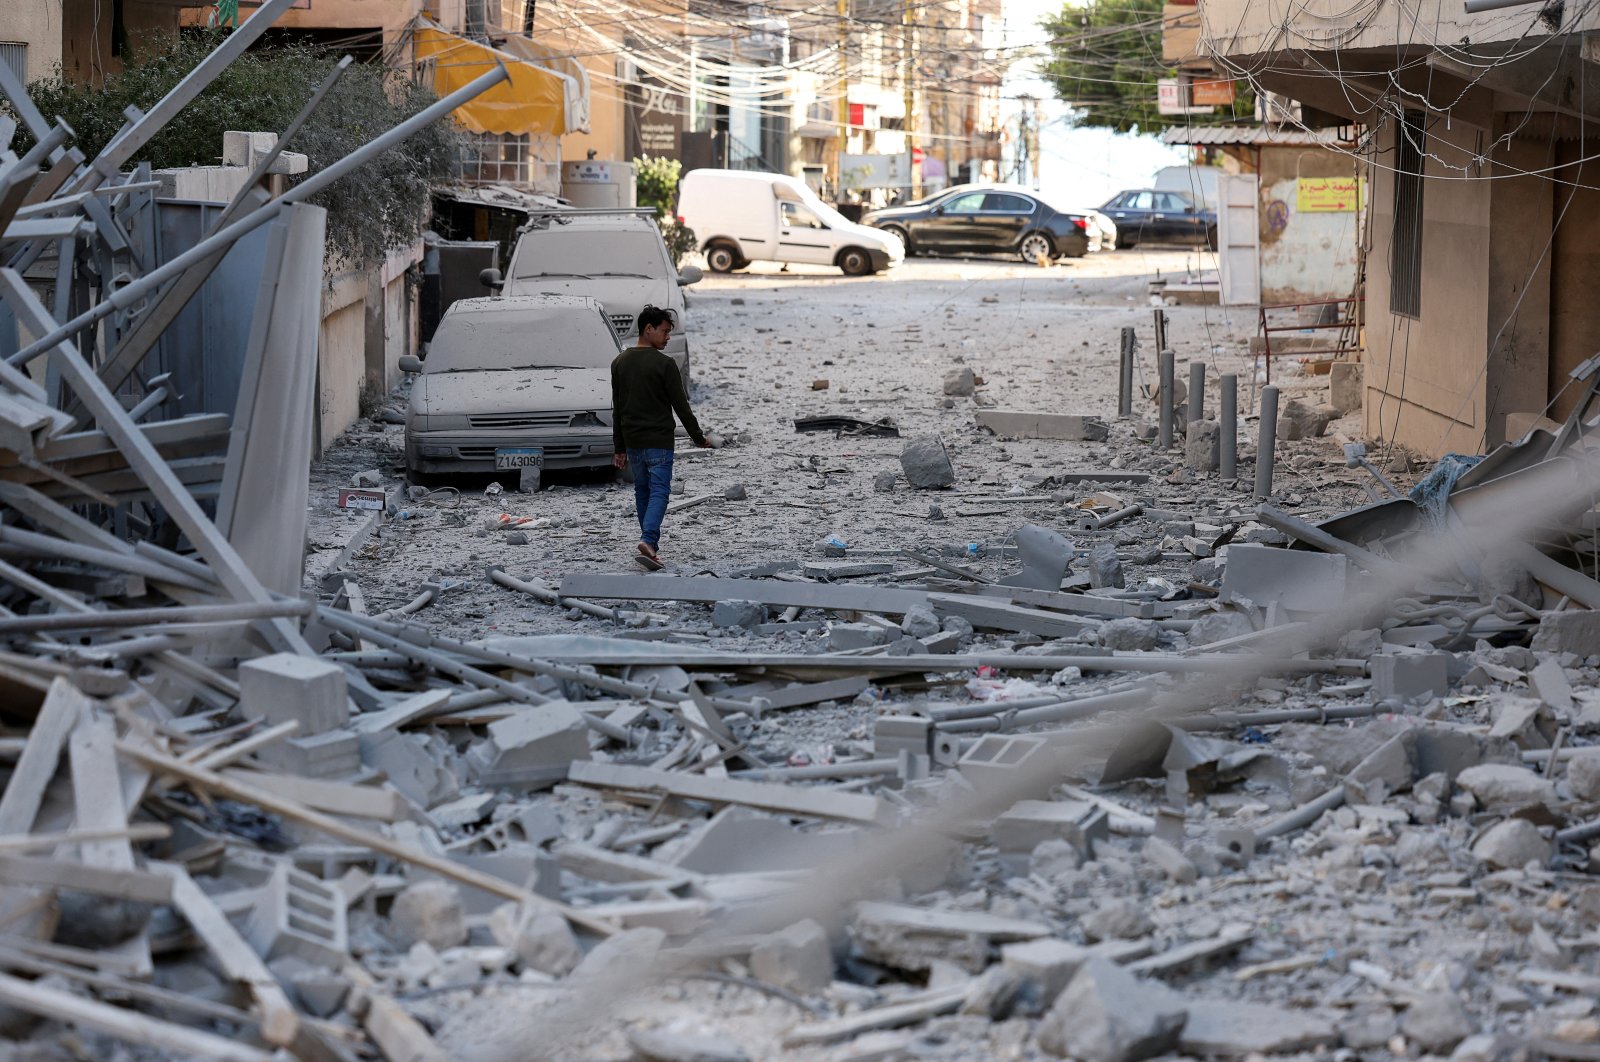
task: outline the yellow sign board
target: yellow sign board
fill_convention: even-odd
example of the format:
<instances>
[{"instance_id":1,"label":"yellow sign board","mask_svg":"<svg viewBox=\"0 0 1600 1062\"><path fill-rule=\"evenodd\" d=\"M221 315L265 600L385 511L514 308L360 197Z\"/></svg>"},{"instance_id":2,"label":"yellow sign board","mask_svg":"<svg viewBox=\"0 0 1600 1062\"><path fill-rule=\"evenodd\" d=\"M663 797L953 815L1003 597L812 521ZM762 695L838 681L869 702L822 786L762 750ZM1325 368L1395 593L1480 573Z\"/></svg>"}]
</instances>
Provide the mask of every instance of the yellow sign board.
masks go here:
<instances>
[{"instance_id":1,"label":"yellow sign board","mask_svg":"<svg viewBox=\"0 0 1600 1062\"><path fill-rule=\"evenodd\" d=\"M1296 207L1297 212L1353 212L1366 202L1367 191L1365 178L1358 181L1355 177L1330 177L1312 178L1302 177L1297 180Z\"/></svg>"}]
</instances>

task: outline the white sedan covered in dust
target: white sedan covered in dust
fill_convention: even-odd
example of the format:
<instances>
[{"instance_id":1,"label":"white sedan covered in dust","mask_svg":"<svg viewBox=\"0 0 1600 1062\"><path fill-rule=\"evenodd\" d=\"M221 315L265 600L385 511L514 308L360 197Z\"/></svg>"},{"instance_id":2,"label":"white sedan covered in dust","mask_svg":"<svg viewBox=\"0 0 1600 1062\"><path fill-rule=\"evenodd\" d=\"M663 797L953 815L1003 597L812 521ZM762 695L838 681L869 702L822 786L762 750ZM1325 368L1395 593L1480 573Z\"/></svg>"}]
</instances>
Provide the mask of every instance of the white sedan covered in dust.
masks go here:
<instances>
[{"instance_id":1,"label":"white sedan covered in dust","mask_svg":"<svg viewBox=\"0 0 1600 1062\"><path fill-rule=\"evenodd\" d=\"M413 479L440 473L486 473L609 465L612 455L610 364L619 352L616 336L598 301L586 296L542 296L487 297L454 302L441 320L424 361L413 357L401 358L400 368L420 374L411 391L405 432L406 466Z\"/></svg>"}]
</instances>

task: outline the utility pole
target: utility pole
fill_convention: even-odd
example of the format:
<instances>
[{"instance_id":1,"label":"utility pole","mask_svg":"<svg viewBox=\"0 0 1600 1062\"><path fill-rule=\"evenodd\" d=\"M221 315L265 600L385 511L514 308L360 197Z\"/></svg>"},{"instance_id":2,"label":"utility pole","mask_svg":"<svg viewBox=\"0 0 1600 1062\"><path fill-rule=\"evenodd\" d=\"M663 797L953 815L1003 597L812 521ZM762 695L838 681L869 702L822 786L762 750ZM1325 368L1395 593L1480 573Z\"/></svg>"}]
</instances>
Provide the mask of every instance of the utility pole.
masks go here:
<instances>
[{"instance_id":1,"label":"utility pole","mask_svg":"<svg viewBox=\"0 0 1600 1062\"><path fill-rule=\"evenodd\" d=\"M916 116L914 79L917 66L916 51L916 23L913 16L912 0L903 0L902 15L902 35L905 58L905 68L903 80L904 108L905 151L908 156L910 189L908 199L915 200L920 196L921 190L920 174L915 163L915 148Z\"/></svg>"},{"instance_id":2,"label":"utility pole","mask_svg":"<svg viewBox=\"0 0 1600 1062\"><path fill-rule=\"evenodd\" d=\"M837 0L839 69L838 114L839 127L838 144L838 155L835 184L835 201L843 202L845 181L844 160L848 152L850 127L849 122L848 77L849 0Z\"/></svg>"}]
</instances>

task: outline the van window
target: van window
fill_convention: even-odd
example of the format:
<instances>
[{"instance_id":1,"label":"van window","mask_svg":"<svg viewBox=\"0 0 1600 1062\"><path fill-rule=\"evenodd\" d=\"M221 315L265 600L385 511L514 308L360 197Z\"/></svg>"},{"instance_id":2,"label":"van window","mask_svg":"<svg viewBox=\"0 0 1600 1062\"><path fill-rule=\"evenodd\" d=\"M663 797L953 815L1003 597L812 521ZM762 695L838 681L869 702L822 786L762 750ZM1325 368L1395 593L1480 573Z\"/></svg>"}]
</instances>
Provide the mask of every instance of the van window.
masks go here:
<instances>
[{"instance_id":1,"label":"van window","mask_svg":"<svg viewBox=\"0 0 1600 1062\"><path fill-rule=\"evenodd\" d=\"M804 205L790 200L786 200L780 203L782 225L786 227L795 228L824 229L828 227L814 212Z\"/></svg>"},{"instance_id":2,"label":"van window","mask_svg":"<svg viewBox=\"0 0 1600 1062\"><path fill-rule=\"evenodd\" d=\"M544 276L640 276L650 278L671 278L662 237L657 232L642 230L612 230L560 226L545 230L530 230L519 239L510 279L532 279Z\"/></svg>"}]
</instances>

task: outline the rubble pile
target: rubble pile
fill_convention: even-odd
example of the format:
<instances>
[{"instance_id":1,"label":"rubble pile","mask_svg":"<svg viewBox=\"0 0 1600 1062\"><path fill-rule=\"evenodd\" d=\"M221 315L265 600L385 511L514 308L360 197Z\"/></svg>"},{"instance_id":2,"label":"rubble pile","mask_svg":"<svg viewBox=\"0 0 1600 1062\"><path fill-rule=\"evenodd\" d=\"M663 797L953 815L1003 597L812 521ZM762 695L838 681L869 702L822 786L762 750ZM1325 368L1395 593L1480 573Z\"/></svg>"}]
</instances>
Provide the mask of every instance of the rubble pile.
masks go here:
<instances>
[{"instance_id":1,"label":"rubble pile","mask_svg":"<svg viewBox=\"0 0 1600 1062\"><path fill-rule=\"evenodd\" d=\"M115 337L140 334L218 247L140 272L123 229L139 227L141 178L120 168L180 99L137 117L94 165L73 156L67 129L22 106L38 148L0 155L0 295L24 331L0 371L0 548L6 777L0 793L0 994L8 1038L32 1049L113 1058L116 1040L168 1057L749 1059L1335 1057L1592 1058L1600 1054L1592 844L1600 840L1600 586L1589 573L1596 479L1584 445L1599 363L1580 373L1589 393L1566 424L1428 477L1407 497L1378 475L1373 504L1313 521L1300 489L1254 502L1212 472L1216 425L1195 419L1183 460L1150 448L1157 429L1085 415L991 409L972 429L1122 450L1106 467L1037 470L1013 494L964 495L960 449L882 418L830 425L900 464L861 495L937 499L910 543L868 551L833 536L769 562L646 576L577 569L541 580L480 556L473 588L542 617L540 630L469 631L465 584L430 580L374 615L351 550L297 595L305 494L268 492L254 509L239 480L283 460L245 420L145 419L162 401L118 396L143 354ZM24 278L54 240L81 240L127 274L94 273L49 307ZM551 528L457 494L436 522L499 546ZM312 216L284 198L236 215L273 228L279 289L308 272L290 250ZM672 511L760 502L757 476L677 500ZM255 373L300 370L315 362L283 332ZM1327 420L1291 401L1284 412L1308 458ZM250 38L243 28L180 91L191 96ZM263 336L298 319L292 301L258 306ZM977 397L971 369L942 381L939 400ZM827 484L834 466L817 458L794 471ZM1179 509L1171 487L1217 488ZM1344 467L1365 483L1364 453L1347 450ZM1004 524L1002 542L953 533ZM48 356L49 387L23 369ZM297 569L282 582L283 541Z\"/></svg>"}]
</instances>

